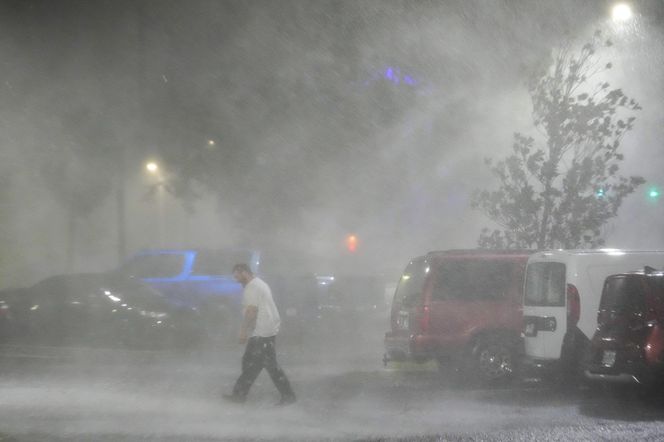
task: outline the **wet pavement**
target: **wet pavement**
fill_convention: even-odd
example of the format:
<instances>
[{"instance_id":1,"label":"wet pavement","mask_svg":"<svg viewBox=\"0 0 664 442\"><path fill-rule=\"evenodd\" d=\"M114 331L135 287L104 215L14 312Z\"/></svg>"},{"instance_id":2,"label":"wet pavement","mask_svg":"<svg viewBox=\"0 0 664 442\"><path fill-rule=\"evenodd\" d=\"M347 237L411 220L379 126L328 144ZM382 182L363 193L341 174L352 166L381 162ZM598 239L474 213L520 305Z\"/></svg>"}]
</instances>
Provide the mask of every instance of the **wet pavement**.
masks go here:
<instances>
[{"instance_id":1,"label":"wet pavement","mask_svg":"<svg viewBox=\"0 0 664 442\"><path fill-rule=\"evenodd\" d=\"M21 353L17 348L0 358L0 441L57 441L64 440L107 441L318 440L661 440L664 436L664 404L659 395L572 389L533 380L500 387L487 387L464 382L462 374L450 372L442 376L433 364L422 366L408 365L383 367L381 340L377 337L357 340L317 340L280 342L278 356L298 395L298 402L288 407L276 407L279 396L266 373L260 375L245 404L225 403L220 393L229 391L238 373L242 347L210 348L188 354L74 349L42 349Z\"/></svg>"}]
</instances>

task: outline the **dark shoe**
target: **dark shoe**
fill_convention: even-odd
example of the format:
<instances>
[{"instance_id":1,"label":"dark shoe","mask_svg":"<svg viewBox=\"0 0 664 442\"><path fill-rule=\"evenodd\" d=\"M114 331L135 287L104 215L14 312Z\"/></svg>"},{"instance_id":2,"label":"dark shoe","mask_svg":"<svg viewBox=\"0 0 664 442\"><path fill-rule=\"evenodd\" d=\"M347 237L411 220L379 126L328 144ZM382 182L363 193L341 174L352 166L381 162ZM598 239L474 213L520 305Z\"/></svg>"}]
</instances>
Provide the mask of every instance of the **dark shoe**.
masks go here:
<instances>
[{"instance_id":1,"label":"dark shoe","mask_svg":"<svg viewBox=\"0 0 664 442\"><path fill-rule=\"evenodd\" d=\"M296 402L296 398L294 394L289 396L282 396L280 400L277 404L277 406L285 406L290 405Z\"/></svg>"},{"instance_id":2,"label":"dark shoe","mask_svg":"<svg viewBox=\"0 0 664 442\"><path fill-rule=\"evenodd\" d=\"M229 402L236 403L244 403L246 400L246 398L238 395L232 394L222 394L222 398L227 401Z\"/></svg>"}]
</instances>

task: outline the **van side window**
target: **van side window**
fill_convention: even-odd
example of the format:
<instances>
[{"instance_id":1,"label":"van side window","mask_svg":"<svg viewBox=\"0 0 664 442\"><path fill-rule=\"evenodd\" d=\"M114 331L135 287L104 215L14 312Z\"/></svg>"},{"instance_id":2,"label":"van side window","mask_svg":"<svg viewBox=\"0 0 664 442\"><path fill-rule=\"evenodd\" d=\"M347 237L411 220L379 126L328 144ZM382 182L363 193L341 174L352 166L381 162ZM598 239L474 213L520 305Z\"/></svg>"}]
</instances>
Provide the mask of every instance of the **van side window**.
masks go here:
<instances>
[{"instance_id":1,"label":"van side window","mask_svg":"<svg viewBox=\"0 0 664 442\"><path fill-rule=\"evenodd\" d=\"M527 267L525 297L524 303L528 306L565 306L566 280L566 267L564 263L550 262L539 262L532 263Z\"/></svg>"},{"instance_id":2,"label":"van side window","mask_svg":"<svg viewBox=\"0 0 664 442\"><path fill-rule=\"evenodd\" d=\"M448 260L442 262L440 266L436 269L436 273L432 295L432 299L437 300L461 299L468 300L496 300L505 298L510 290L510 284L514 271L514 263L491 260Z\"/></svg>"}]
</instances>

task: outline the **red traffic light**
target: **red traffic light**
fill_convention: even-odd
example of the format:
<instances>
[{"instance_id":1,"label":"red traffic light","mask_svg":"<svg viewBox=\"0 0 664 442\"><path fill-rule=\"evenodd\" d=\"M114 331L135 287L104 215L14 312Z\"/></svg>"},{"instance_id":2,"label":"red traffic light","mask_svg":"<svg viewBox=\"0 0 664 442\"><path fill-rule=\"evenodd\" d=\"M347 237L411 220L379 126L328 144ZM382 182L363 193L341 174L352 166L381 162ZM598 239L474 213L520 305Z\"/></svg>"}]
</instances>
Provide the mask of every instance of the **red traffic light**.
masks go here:
<instances>
[{"instance_id":1,"label":"red traffic light","mask_svg":"<svg viewBox=\"0 0 664 442\"><path fill-rule=\"evenodd\" d=\"M356 236L351 234L346 237L346 247L349 252L355 252L357 248L357 245L358 241Z\"/></svg>"}]
</instances>

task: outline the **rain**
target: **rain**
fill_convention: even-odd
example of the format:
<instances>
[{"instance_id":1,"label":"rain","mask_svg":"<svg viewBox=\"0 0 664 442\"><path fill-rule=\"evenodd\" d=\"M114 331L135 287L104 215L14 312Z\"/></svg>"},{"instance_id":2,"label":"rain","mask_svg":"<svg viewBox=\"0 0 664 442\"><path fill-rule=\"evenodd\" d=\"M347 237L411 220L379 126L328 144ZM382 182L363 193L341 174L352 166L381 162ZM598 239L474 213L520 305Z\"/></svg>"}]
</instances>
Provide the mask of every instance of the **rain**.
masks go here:
<instances>
[{"instance_id":1,"label":"rain","mask_svg":"<svg viewBox=\"0 0 664 442\"><path fill-rule=\"evenodd\" d=\"M509 156L516 132L539 138L528 83L563 45L577 50L598 32L611 43L596 55L613 67L597 77L639 103L633 127L620 140L620 174L644 179L600 230L607 248L664 251L662 182L664 5L658 0L644 0L622 3L599 0L524 1L234 0L155 1L149 0L4 0L0 2L0 293L32 287L54 275L113 275L146 250L259 250L272 288L283 322L276 353L299 398L291 407L274 407L279 396L266 372L259 376L245 404L226 404L220 394L230 391L239 373L244 346L235 342L242 315L227 319L234 339L172 350L0 345L0 440L489 440L656 439L663 436L661 397L643 399L636 392L599 397L591 389L559 390L542 380L524 379L517 386L479 387L454 370L439 370L435 363L383 363L386 333L391 328L391 302L405 267L414 258L436 250L476 249L481 230L498 226L472 204L475 192L499 186L484 160ZM279 294L295 290L288 277L315 276L316 311L301 318L305 307ZM158 308L143 308L144 317L156 318ZM221 272L232 282L232 260ZM371 289L372 299L348 301L344 296L364 297Z\"/></svg>"}]
</instances>

